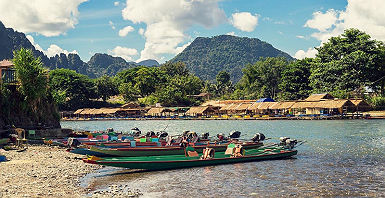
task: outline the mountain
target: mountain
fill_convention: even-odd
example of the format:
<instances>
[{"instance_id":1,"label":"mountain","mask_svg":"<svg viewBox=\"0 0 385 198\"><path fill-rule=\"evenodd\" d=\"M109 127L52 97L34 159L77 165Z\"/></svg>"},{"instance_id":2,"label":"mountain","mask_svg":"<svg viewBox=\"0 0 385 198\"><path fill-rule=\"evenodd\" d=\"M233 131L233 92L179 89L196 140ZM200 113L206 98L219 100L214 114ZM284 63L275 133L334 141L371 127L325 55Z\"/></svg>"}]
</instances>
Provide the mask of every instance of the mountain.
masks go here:
<instances>
[{"instance_id":1,"label":"mountain","mask_svg":"<svg viewBox=\"0 0 385 198\"><path fill-rule=\"evenodd\" d=\"M198 37L177 56L170 60L171 62L175 62L179 61L184 62L190 71L199 77L204 80L215 80L216 75L221 71L224 70L230 73L232 82L238 82L242 76L242 69L246 64L250 63L252 64L258 61L260 57L277 57L279 56L284 57L290 60L295 60L290 55L275 48L271 44L262 41L256 38L240 37L228 35L221 35L209 38L205 37Z\"/></svg>"},{"instance_id":2,"label":"mountain","mask_svg":"<svg viewBox=\"0 0 385 198\"><path fill-rule=\"evenodd\" d=\"M156 60L150 59L146 60L144 60L139 62L139 63L136 64L138 65L151 67L155 66L159 66L159 64Z\"/></svg>"},{"instance_id":3,"label":"mountain","mask_svg":"<svg viewBox=\"0 0 385 198\"><path fill-rule=\"evenodd\" d=\"M20 47L31 49L36 57L40 57L45 66L50 69L63 68L74 70L79 73L87 75L92 78L98 77L105 75L112 76L121 71L125 69L135 67L140 65L149 66L159 66L159 63L155 60L150 59L142 61L138 63L132 62L126 62L123 58L119 57L114 57L110 55L105 54L97 53L87 62L82 61L78 54L67 54L62 53L49 58L44 53L40 51L35 49L31 42L27 39L24 33L15 31L11 28L6 28L0 20L0 61L4 59L13 59L13 51L22 48Z\"/></svg>"},{"instance_id":4,"label":"mountain","mask_svg":"<svg viewBox=\"0 0 385 198\"><path fill-rule=\"evenodd\" d=\"M24 33L19 32L15 31L11 28L6 28L0 20L0 60L7 59L12 59L13 57L13 51L19 49L23 47L24 48L32 49L33 53L36 57L41 57L42 61L45 65L50 64L50 61L48 57L44 55L41 51L35 49L35 48L26 37Z\"/></svg>"}]
</instances>

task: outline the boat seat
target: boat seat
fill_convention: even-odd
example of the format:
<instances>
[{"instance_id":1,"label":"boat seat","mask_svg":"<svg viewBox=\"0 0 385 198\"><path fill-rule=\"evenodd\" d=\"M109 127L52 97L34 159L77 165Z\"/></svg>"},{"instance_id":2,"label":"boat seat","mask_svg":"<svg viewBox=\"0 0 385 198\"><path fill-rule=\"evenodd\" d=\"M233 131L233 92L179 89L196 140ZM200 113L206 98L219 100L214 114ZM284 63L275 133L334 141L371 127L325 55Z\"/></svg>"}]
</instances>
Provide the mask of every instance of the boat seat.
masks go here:
<instances>
[{"instance_id":1,"label":"boat seat","mask_svg":"<svg viewBox=\"0 0 385 198\"><path fill-rule=\"evenodd\" d=\"M212 148L207 148L203 150L203 154L200 159L204 160L209 159L210 159L214 158L215 152L216 151Z\"/></svg>"},{"instance_id":2,"label":"boat seat","mask_svg":"<svg viewBox=\"0 0 385 198\"><path fill-rule=\"evenodd\" d=\"M200 155L195 151L187 151L189 157L197 157Z\"/></svg>"},{"instance_id":3,"label":"boat seat","mask_svg":"<svg viewBox=\"0 0 385 198\"><path fill-rule=\"evenodd\" d=\"M240 157L244 156L245 152L245 151L242 145L236 145L234 152L231 156L232 157Z\"/></svg>"}]
</instances>

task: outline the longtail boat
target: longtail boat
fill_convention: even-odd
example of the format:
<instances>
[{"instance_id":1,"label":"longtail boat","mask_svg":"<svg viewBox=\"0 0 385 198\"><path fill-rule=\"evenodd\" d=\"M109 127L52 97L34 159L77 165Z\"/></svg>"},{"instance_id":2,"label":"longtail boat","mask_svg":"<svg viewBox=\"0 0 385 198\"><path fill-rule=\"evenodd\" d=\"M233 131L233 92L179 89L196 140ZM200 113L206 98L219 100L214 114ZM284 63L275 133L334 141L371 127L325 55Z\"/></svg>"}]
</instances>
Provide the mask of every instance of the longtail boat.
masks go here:
<instances>
[{"instance_id":1,"label":"longtail boat","mask_svg":"<svg viewBox=\"0 0 385 198\"><path fill-rule=\"evenodd\" d=\"M93 146L88 149L91 151L99 153L103 153L104 155L122 157L150 156L173 155L180 155L185 154L185 148L180 146L172 146L150 147L138 147L116 148L109 148L95 147ZM220 144L204 144L192 145L196 152L201 152L207 147L213 148L219 152L226 150L229 143L224 143ZM257 148L263 146L263 143L259 142L245 142L241 145L246 149ZM99 154L94 156L100 156Z\"/></svg>"},{"instance_id":2,"label":"longtail boat","mask_svg":"<svg viewBox=\"0 0 385 198\"><path fill-rule=\"evenodd\" d=\"M253 149L249 149L245 151L244 155L235 157L228 155L224 152L215 152L215 157L208 159L201 159L199 156L191 157L183 155L150 156L132 157L117 157L101 158L92 156L87 159L83 159L84 162L94 164L98 164L108 166L120 167L134 169L157 170L162 170L183 168L203 166L210 166L214 165L247 162L265 160L283 159L288 158L297 154L297 150L283 148L283 147L275 146L277 147L268 147Z\"/></svg>"}]
</instances>

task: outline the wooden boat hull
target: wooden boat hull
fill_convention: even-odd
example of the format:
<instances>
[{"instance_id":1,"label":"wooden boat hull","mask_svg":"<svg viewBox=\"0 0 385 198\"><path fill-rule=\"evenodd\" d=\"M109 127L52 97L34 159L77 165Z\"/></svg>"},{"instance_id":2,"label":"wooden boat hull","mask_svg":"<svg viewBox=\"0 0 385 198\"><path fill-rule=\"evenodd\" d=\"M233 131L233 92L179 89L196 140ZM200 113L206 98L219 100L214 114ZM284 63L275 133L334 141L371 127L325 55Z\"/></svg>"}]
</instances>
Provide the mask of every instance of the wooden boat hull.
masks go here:
<instances>
[{"instance_id":1,"label":"wooden boat hull","mask_svg":"<svg viewBox=\"0 0 385 198\"><path fill-rule=\"evenodd\" d=\"M68 151L75 154L87 155L94 156L107 157L111 157L111 155L106 154L94 151L92 151L87 148L78 148L69 150Z\"/></svg>"},{"instance_id":2,"label":"wooden boat hull","mask_svg":"<svg viewBox=\"0 0 385 198\"><path fill-rule=\"evenodd\" d=\"M105 154L110 156L125 157L149 156L175 155L184 155L185 151L183 147L175 146L172 146L168 147L145 147L123 148L116 148L112 149L110 148L90 147L90 150L96 152ZM214 145L205 145L193 146L194 149L199 153L203 152L203 150L207 147L213 148L218 152L226 151L228 143L224 144ZM262 143L246 143L248 144L243 144L244 149L248 149L257 148L263 145ZM100 155L96 155L94 156L98 156Z\"/></svg>"},{"instance_id":3,"label":"wooden boat hull","mask_svg":"<svg viewBox=\"0 0 385 198\"><path fill-rule=\"evenodd\" d=\"M105 158L98 160L87 159L83 159L83 161L88 163L97 164L108 166L120 167L134 169L157 170L161 170L174 169L194 167L206 166L210 166L222 164L227 164L249 162L253 161L270 160L282 159L289 158L297 154L297 150L281 150L274 151L264 151L254 155L247 155L240 157L233 157L225 156L223 152L218 158L203 160L199 159L199 157L172 156L159 156L137 157L115 158Z\"/></svg>"}]
</instances>

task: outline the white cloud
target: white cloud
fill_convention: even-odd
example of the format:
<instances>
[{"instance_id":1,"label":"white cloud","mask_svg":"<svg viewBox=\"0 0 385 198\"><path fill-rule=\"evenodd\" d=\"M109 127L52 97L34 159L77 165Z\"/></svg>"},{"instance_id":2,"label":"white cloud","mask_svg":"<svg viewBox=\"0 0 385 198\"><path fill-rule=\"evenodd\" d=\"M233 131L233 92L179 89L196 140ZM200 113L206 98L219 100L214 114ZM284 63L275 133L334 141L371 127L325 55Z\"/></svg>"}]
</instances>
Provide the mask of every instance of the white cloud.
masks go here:
<instances>
[{"instance_id":1,"label":"white cloud","mask_svg":"<svg viewBox=\"0 0 385 198\"><path fill-rule=\"evenodd\" d=\"M116 28L113 22L111 21L109 21L109 24L114 31Z\"/></svg>"},{"instance_id":2,"label":"white cloud","mask_svg":"<svg viewBox=\"0 0 385 198\"><path fill-rule=\"evenodd\" d=\"M40 51L42 52L49 57L52 57L58 54L63 53L67 55L70 54L77 54L79 53L75 50L74 50L70 52L66 50L64 50L58 46L54 44L51 44L49 48L47 50L43 50L41 46L39 44L35 43L34 38L30 35L26 35L27 38L35 48L35 49Z\"/></svg>"},{"instance_id":3,"label":"white cloud","mask_svg":"<svg viewBox=\"0 0 385 198\"><path fill-rule=\"evenodd\" d=\"M26 33L36 32L45 36L57 36L65 33L69 29L73 29L78 22L77 18L79 14L78 9L79 5L88 0L57 0L53 1L43 0L18 0L6 1L2 0L0 3L0 21L2 21L6 27L10 27L19 31Z\"/></svg>"},{"instance_id":4,"label":"white cloud","mask_svg":"<svg viewBox=\"0 0 385 198\"><path fill-rule=\"evenodd\" d=\"M337 11L331 9L324 13L323 13L319 11L314 13L313 14L313 18L309 20L305 23L304 27L308 27L311 28L316 29L323 32L330 28L336 23L337 19Z\"/></svg>"},{"instance_id":5,"label":"white cloud","mask_svg":"<svg viewBox=\"0 0 385 198\"><path fill-rule=\"evenodd\" d=\"M314 58L315 56L318 52L315 48L310 48L306 51L302 50L300 50L296 52L294 57L297 59L310 58Z\"/></svg>"},{"instance_id":6,"label":"white cloud","mask_svg":"<svg viewBox=\"0 0 385 198\"><path fill-rule=\"evenodd\" d=\"M26 35L26 37L31 43L35 48L35 49L40 51L43 52L44 52L44 51L39 44L35 43L34 38L30 35Z\"/></svg>"},{"instance_id":7,"label":"white cloud","mask_svg":"<svg viewBox=\"0 0 385 198\"><path fill-rule=\"evenodd\" d=\"M114 4L114 6L119 6L120 4L120 2L119 1L115 1Z\"/></svg>"},{"instance_id":8,"label":"white cloud","mask_svg":"<svg viewBox=\"0 0 385 198\"><path fill-rule=\"evenodd\" d=\"M302 35L297 35L296 37L301 39L305 39L306 38Z\"/></svg>"},{"instance_id":9,"label":"white cloud","mask_svg":"<svg viewBox=\"0 0 385 198\"><path fill-rule=\"evenodd\" d=\"M138 32L140 35L144 35L145 30L142 28L141 27L138 31Z\"/></svg>"},{"instance_id":10,"label":"white cloud","mask_svg":"<svg viewBox=\"0 0 385 198\"><path fill-rule=\"evenodd\" d=\"M183 46L180 45L190 37L184 33L193 25L202 25L205 27L212 27L226 21L226 17L224 11L218 7L218 0L162 0L126 0L126 6L122 12L123 18L137 24L138 23L145 23L147 27L143 34L146 40L144 48L141 52L141 56L139 60L152 59L157 59L161 58L163 54L177 54Z\"/></svg>"},{"instance_id":11,"label":"white cloud","mask_svg":"<svg viewBox=\"0 0 385 198\"><path fill-rule=\"evenodd\" d=\"M49 48L45 51L43 51L48 57L52 57L58 54L63 53L67 55L70 54L77 54L79 53L75 50L74 50L70 52L66 50L64 50L58 46L54 44L51 44Z\"/></svg>"},{"instance_id":12,"label":"white cloud","mask_svg":"<svg viewBox=\"0 0 385 198\"><path fill-rule=\"evenodd\" d=\"M251 13L247 12L238 12L240 13L236 13L232 14L232 18L230 20L231 24L236 28L242 31L249 32L253 32L258 24L258 15L252 15Z\"/></svg>"},{"instance_id":13,"label":"white cloud","mask_svg":"<svg viewBox=\"0 0 385 198\"><path fill-rule=\"evenodd\" d=\"M123 28L124 29L119 30L119 35L120 37L124 37L127 36L128 33L134 31L134 28L131 26L127 26Z\"/></svg>"},{"instance_id":14,"label":"white cloud","mask_svg":"<svg viewBox=\"0 0 385 198\"><path fill-rule=\"evenodd\" d=\"M383 41L385 41L385 11L385 5L383 0L349 0L345 10L339 11L329 10L324 13L317 12L313 14L313 18L307 21L305 27L307 23L309 27L320 31L313 34L311 36L323 42L325 42L331 37L340 35L345 29L352 28L356 28L367 33L372 36L372 38ZM322 28L315 27L311 24L319 18L314 16L331 15L330 13L335 13L337 20L325 20L324 24L320 23Z\"/></svg>"},{"instance_id":15,"label":"white cloud","mask_svg":"<svg viewBox=\"0 0 385 198\"><path fill-rule=\"evenodd\" d=\"M236 32L230 32L226 33L226 35L237 36L235 33Z\"/></svg>"},{"instance_id":16,"label":"white cloud","mask_svg":"<svg viewBox=\"0 0 385 198\"><path fill-rule=\"evenodd\" d=\"M107 52L113 56L117 57L121 57L127 61L132 61L132 56L137 55L138 53L138 51L136 49L123 47L119 46L117 46L112 50L107 50L109 51Z\"/></svg>"}]
</instances>

